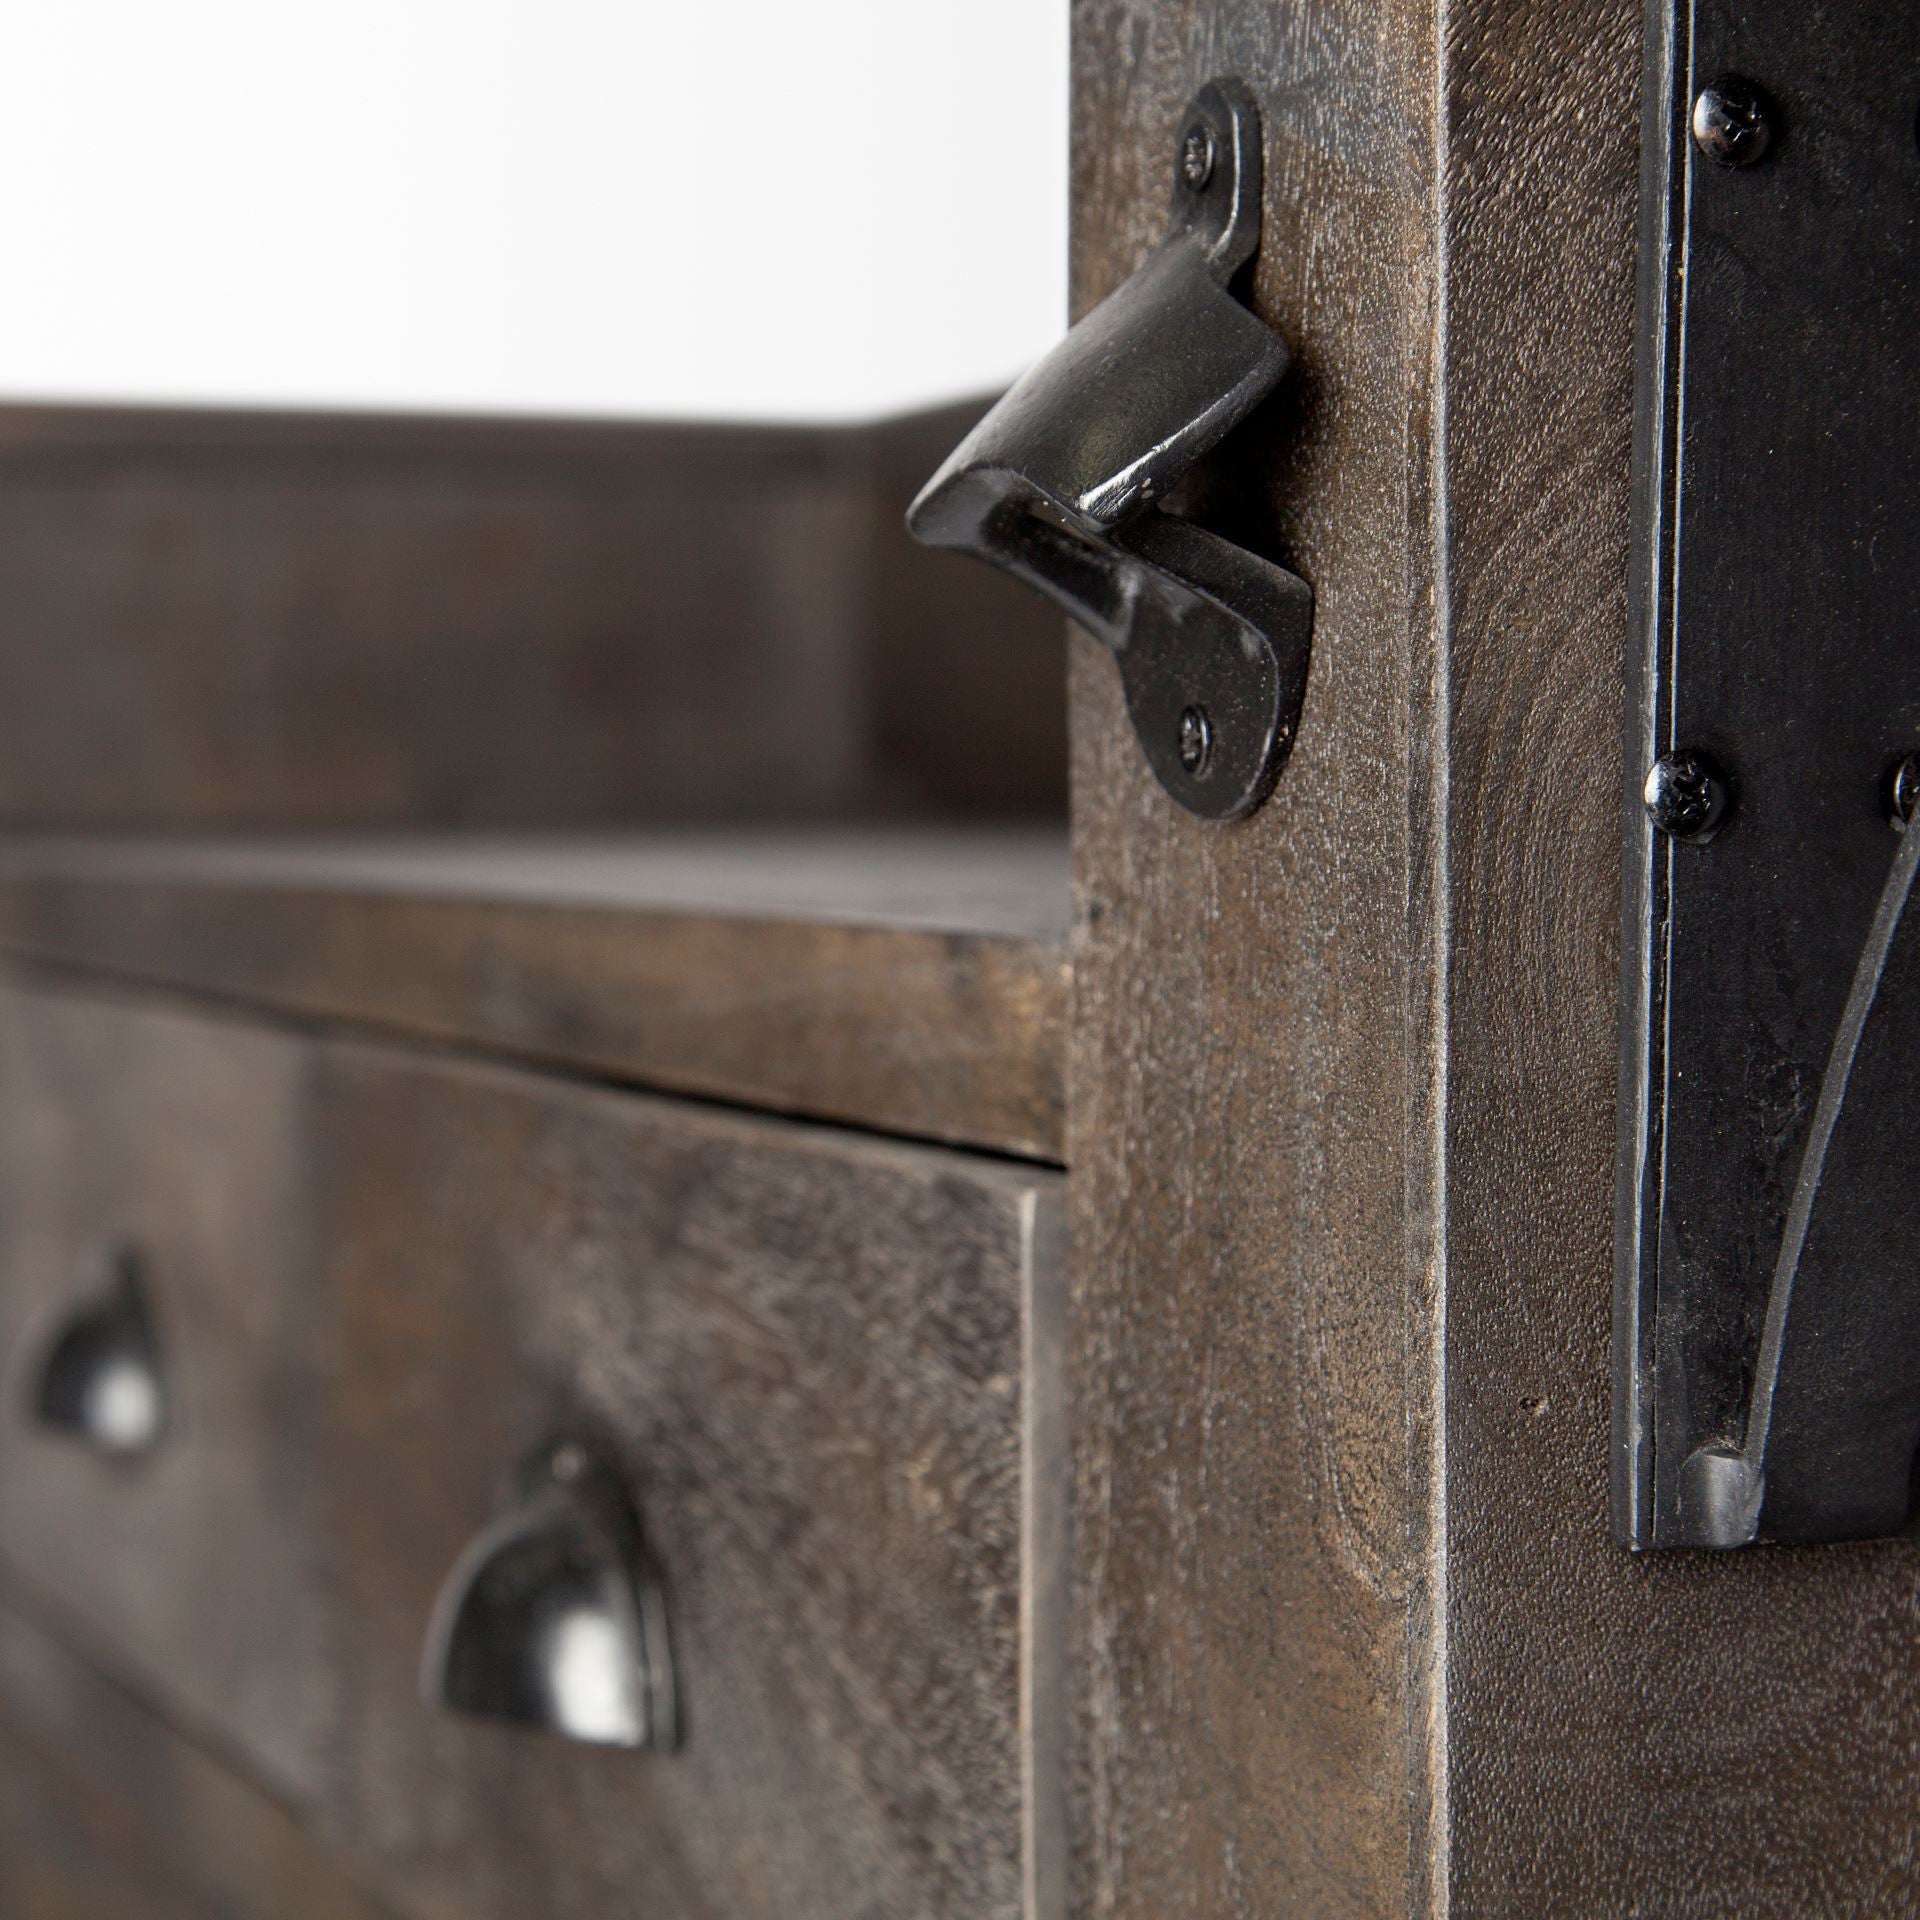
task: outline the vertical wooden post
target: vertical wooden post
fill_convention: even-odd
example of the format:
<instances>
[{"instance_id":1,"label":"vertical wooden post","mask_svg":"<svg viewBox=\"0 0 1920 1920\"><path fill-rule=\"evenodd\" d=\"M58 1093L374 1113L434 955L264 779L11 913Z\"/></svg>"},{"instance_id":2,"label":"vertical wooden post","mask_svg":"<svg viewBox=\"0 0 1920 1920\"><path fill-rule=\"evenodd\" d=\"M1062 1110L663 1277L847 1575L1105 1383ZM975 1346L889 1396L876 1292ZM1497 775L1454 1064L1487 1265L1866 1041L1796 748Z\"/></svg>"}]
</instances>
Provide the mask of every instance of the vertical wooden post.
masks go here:
<instances>
[{"instance_id":1,"label":"vertical wooden post","mask_svg":"<svg viewBox=\"0 0 1920 1920\"><path fill-rule=\"evenodd\" d=\"M1075 12L1075 290L1082 308L1115 285L1157 236L1181 103L1212 74L1245 78L1266 116L1266 231L1253 296L1298 354L1286 395L1230 442L1203 513L1304 573L1317 591L1314 665L1297 747L1274 799L1242 826L1205 827L1169 805L1139 761L1108 660L1081 643L1072 666L1078 997L1071 1097L1076 1912L1108 1919L1277 1915L1917 1912L1910 1833L1920 1736L1920 1547L1632 1558L1610 1541L1606 1500L1625 711L1643 26L1638 0L1081 1Z\"/></svg>"},{"instance_id":2,"label":"vertical wooden post","mask_svg":"<svg viewBox=\"0 0 1920 1920\"><path fill-rule=\"evenodd\" d=\"M1406 1909L1413 1870L1407 1807L1426 1777L1408 1642L1423 1614L1425 1421L1409 1422L1425 1351L1435 1124L1430 1102L1432 915L1416 876L1431 867L1432 777L1413 749L1430 728L1434 20L1423 0L1337 0L1325 6L1090 0L1075 15L1074 289L1082 309L1120 282L1160 234L1182 105L1210 76L1236 73L1255 90L1266 125L1265 231L1254 298L1297 354L1284 396L1245 428L1206 511L1308 576L1318 593L1313 671L1299 743L1272 802L1241 826L1214 827L1177 812L1147 773L1121 707L1111 661L1080 642L1072 676L1078 1004L1071 1098L1076 1611L1078 1911L1104 1916L1374 1914Z\"/></svg>"}]
</instances>

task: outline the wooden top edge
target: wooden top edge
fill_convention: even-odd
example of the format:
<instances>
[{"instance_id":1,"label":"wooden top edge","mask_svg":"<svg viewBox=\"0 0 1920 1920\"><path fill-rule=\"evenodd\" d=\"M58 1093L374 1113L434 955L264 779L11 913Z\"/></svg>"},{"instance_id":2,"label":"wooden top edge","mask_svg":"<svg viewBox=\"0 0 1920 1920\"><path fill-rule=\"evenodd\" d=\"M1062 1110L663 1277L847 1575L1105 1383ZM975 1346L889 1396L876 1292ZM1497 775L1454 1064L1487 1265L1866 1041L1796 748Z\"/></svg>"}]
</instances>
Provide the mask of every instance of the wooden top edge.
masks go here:
<instances>
[{"instance_id":1,"label":"wooden top edge","mask_svg":"<svg viewBox=\"0 0 1920 1920\"><path fill-rule=\"evenodd\" d=\"M417 895L441 899L696 915L1065 942L1071 861L1064 827L1033 825L947 829L850 827L704 828L644 832L175 835L0 834L0 884L49 879L98 885L156 884Z\"/></svg>"},{"instance_id":2,"label":"wooden top edge","mask_svg":"<svg viewBox=\"0 0 1920 1920\"><path fill-rule=\"evenodd\" d=\"M1053 1162L1063 1160L1068 995L1067 858L1063 833L1011 832L702 834L565 840L0 840L0 950L24 961L222 1001L275 1016L359 1026L682 1094Z\"/></svg>"},{"instance_id":3,"label":"wooden top edge","mask_svg":"<svg viewBox=\"0 0 1920 1920\"><path fill-rule=\"evenodd\" d=\"M912 443L950 428L957 434L982 413L994 396L983 393L871 419L792 421L419 412L0 400L0 462L47 455L173 457L303 455L547 458L608 459L717 458L735 462L815 455L833 459L905 438Z\"/></svg>"}]
</instances>

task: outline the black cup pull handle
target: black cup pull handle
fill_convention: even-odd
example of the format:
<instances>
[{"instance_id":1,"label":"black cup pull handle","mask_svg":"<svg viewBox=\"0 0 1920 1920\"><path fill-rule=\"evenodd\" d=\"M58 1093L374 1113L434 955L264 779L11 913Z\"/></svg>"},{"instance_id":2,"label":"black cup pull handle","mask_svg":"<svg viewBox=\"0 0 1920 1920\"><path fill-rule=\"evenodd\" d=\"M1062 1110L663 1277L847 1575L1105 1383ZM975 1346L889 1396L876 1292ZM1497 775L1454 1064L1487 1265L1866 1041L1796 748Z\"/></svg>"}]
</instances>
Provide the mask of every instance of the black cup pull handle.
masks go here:
<instances>
[{"instance_id":1,"label":"black cup pull handle","mask_svg":"<svg viewBox=\"0 0 1920 1920\"><path fill-rule=\"evenodd\" d=\"M422 1693L429 1703L458 1713L507 1721L590 1744L668 1751L679 1743L679 1714L663 1594L633 1510L614 1471L577 1440L563 1439L542 1448L522 1465L509 1505L460 1554L441 1587L428 1628L421 1672Z\"/></svg>"},{"instance_id":2,"label":"black cup pull handle","mask_svg":"<svg viewBox=\"0 0 1920 1920\"><path fill-rule=\"evenodd\" d=\"M76 1303L51 1327L32 1372L29 1409L38 1426L85 1444L104 1455L124 1457L146 1454L158 1445L167 1427L169 1410L160 1339L138 1252L126 1243L114 1243L99 1258Z\"/></svg>"}]
</instances>

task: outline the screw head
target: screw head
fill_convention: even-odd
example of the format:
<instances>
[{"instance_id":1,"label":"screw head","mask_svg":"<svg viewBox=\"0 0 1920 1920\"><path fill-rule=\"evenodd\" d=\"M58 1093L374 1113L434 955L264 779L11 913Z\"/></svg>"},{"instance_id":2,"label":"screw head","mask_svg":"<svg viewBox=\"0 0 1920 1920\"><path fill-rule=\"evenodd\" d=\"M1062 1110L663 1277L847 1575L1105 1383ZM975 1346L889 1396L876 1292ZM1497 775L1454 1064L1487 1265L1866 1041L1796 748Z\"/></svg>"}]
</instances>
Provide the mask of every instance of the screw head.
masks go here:
<instances>
[{"instance_id":1,"label":"screw head","mask_svg":"<svg viewBox=\"0 0 1920 1920\"><path fill-rule=\"evenodd\" d=\"M1704 87L1694 101L1690 119L1691 135L1702 154L1721 168L1738 169L1753 166L1767 152L1774 131L1768 105L1760 90L1749 82L1729 74Z\"/></svg>"},{"instance_id":2,"label":"screw head","mask_svg":"<svg viewBox=\"0 0 1920 1920\"><path fill-rule=\"evenodd\" d=\"M1215 143L1211 129L1203 123L1196 123L1187 130L1182 139L1179 164L1181 178L1189 189L1197 192L1205 186L1211 177L1215 166Z\"/></svg>"},{"instance_id":3,"label":"screw head","mask_svg":"<svg viewBox=\"0 0 1920 1920\"><path fill-rule=\"evenodd\" d=\"M1649 818L1658 830L1677 840L1699 843L1711 838L1725 818L1731 795L1725 775L1709 756L1695 749L1681 749L1662 755L1648 771L1642 797Z\"/></svg>"},{"instance_id":4,"label":"screw head","mask_svg":"<svg viewBox=\"0 0 1920 1920\"><path fill-rule=\"evenodd\" d=\"M1181 766L1188 775L1197 778L1203 776L1210 762L1213 748L1213 733L1210 718L1204 706L1194 704L1185 708L1180 717L1178 743L1178 753Z\"/></svg>"},{"instance_id":5,"label":"screw head","mask_svg":"<svg viewBox=\"0 0 1920 1920\"><path fill-rule=\"evenodd\" d=\"M1904 833L1920 807L1920 752L1913 752L1903 757L1889 769L1885 779L1884 790L1888 818L1895 831Z\"/></svg>"}]
</instances>

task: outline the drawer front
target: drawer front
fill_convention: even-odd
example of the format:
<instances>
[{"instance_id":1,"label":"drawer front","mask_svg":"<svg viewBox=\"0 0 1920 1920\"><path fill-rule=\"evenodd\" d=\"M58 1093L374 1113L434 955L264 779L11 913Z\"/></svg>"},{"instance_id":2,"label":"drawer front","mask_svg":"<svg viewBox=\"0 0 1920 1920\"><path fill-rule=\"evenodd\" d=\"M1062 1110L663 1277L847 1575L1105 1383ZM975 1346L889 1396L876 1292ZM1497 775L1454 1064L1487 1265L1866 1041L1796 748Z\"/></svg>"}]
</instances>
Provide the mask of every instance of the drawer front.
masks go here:
<instances>
[{"instance_id":1,"label":"drawer front","mask_svg":"<svg viewBox=\"0 0 1920 1920\"><path fill-rule=\"evenodd\" d=\"M1021 1903L1022 1731L1020 1705L1022 1308L1059 1202L1056 1176L434 1059L44 992L0 994L0 1334L15 1351L0 1480L0 1553L106 1639L140 1679L242 1751L402 1906L421 1915L1012 1915ZM584 1432L619 1466L664 1574L685 1737L672 1755L588 1748L424 1706L415 1676L435 1592L529 1447L558 1431ZM55 1305L92 1249L118 1235L140 1250L169 1389L170 1424L150 1455L107 1461L26 1421L23 1392Z\"/></svg>"},{"instance_id":2,"label":"drawer front","mask_svg":"<svg viewBox=\"0 0 1920 1920\"><path fill-rule=\"evenodd\" d=\"M29 1590L44 1589L102 1644L124 1644L193 1701L223 1693L220 1726L251 1725L251 1763L278 1792L297 1794L331 1729L319 1504L304 1410L316 1406L327 1336L309 1285L312 1233L302 1137L314 1061L306 1049L273 1034L166 1013L129 1013L108 1002L0 990L0 1513L0 1558ZM136 1250L159 1320L172 1415L163 1442L151 1455L106 1459L35 1424L30 1410L46 1350L70 1312L98 1291L100 1270L118 1244Z\"/></svg>"},{"instance_id":3,"label":"drawer front","mask_svg":"<svg viewBox=\"0 0 1920 1920\"><path fill-rule=\"evenodd\" d=\"M228 1771L0 1597L0 1914L11 1920L382 1920L383 1912L347 1883L294 1818L272 1799Z\"/></svg>"}]
</instances>

